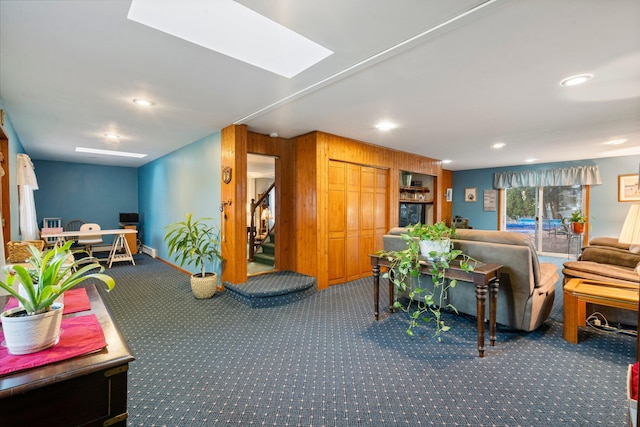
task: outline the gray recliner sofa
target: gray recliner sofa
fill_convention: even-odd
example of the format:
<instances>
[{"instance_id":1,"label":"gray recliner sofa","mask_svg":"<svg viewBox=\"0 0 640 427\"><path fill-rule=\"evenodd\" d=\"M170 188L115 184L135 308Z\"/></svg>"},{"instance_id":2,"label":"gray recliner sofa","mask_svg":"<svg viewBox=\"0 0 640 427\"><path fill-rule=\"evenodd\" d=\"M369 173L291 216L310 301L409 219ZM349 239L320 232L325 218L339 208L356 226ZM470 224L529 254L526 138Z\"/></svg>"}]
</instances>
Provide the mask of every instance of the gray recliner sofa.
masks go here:
<instances>
[{"instance_id":1,"label":"gray recliner sofa","mask_svg":"<svg viewBox=\"0 0 640 427\"><path fill-rule=\"evenodd\" d=\"M470 229L459 229L453 243L454 247L478 261L504 265L501 271L497 310L497 323L517 330L532 331L538 328L549 316L553 306L555 294L555 284L559 278L558 269L554 264L540 263L534 247L525 235L513 232ZM460 312L476 316L476 304L475 289L473 283L458 281L457 286L449 290L448 301ZM406 243L402 239L401 234L406 233L406 228L393 228L383 238L384 251L406 249ZM420 281L429 280L421 286L430 289L431 277L422 275Z\"/></svg>"}]
</instances>

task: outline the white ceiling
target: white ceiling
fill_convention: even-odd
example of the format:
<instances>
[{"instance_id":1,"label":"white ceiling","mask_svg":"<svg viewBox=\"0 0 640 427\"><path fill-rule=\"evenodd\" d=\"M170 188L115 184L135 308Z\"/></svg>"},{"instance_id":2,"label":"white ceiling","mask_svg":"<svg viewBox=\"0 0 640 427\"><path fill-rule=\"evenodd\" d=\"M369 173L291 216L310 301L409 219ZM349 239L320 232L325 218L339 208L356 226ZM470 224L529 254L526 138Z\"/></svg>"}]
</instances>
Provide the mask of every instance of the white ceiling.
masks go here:
<instances>
[{"instance_id":1,"label":"white ceiling","mask_svg":"<svg viewBox=\"0 0 640 427\"><path fill-rule=\"evenodd\" d=\"M280 0L239 0L244 5L336 52L290 80L126 19L130 1L0 1L0 99L24 147L32 158L108 165L139 166L235 123L246 123L251 131L290 137L317 130L440 159L453 159L446 169L457 170L523 164L528 157L546 162L640 154L640 2L636 0L544 0L486 1L460 0L330 0L318 1ZM72 152L76 146L149 153L145 159L110 158ZM588 72L596 77L580 87L560 88L559 81L569 75ZM156 106L144 110L130 102L135 96L154 99ZM398 127L385 133L373 126L382 119L397 123ZM122 136L115 146L103 138L110 131ZM626 137L626 145L606 146L603 141ZM508 145L496 153L488 146L500 140Z\"/></svg>"}]
</instances>

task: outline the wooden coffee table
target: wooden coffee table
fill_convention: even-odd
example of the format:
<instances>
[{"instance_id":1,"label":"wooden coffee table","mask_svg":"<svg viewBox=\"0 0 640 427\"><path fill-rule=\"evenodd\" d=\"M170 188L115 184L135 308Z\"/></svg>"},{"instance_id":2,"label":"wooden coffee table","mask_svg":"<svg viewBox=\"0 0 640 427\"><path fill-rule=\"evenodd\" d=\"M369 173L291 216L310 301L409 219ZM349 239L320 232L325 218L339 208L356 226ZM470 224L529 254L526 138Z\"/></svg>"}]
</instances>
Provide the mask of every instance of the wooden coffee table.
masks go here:
<instances>
[{"instance_id":1,"label":"wooden coffee table","mask_svg":"<svg viewBox=\"0 0 640 427\"><path fill-rule=\"evenodd\" d=\"M582 327L586 326L586 302L593 303L605 306L638 311L639 297L639 286L582 279L571 279L564 286L564 339L569 342L576 344L578 343L578 327Z\"/></svg>"}]
</instances>

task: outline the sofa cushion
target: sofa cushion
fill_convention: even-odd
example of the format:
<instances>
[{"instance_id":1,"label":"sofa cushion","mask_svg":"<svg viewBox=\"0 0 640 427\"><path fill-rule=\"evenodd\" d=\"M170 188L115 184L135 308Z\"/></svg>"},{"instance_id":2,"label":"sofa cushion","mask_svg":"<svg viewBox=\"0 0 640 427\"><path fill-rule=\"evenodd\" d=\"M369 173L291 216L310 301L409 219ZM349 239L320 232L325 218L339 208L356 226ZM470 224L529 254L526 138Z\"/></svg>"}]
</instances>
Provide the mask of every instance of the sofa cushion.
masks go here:
<instances>
[{"instance_id":1,"label":"sofa cushion","mask_svg":"<svg viewBox=\"0 0 640 427\"><path fill-rule=\"evenodd\" d=\"M638 284L640 281L640 277L636 271L632 268L618 266L605 264L589 261L569 261L564 263L563 275L570 278L573 277L604 281L609 281L621 283L629 283Z\"/></svg>"},{"instance_id":2,"label":"sofa cushion","mask_svg":"<svg viewBox=\"0 0 640 427\"><path fill-rule=\"evenodd\" d=\"M619 242L617 238L609 237L594 237L589 241L589 245L594 246L605 246L625 250L629 250L630 246L629 244L624 244Z\"/></svg>"},{"instance_id":3,"label":"sofa cushion","mask_svg":"<svg viewBox=\"0 0 640 427\"><path fill-rule=\"evenodd\" d=\"M540 265L536 250L531 241L525 234L515 232L491 230L461 229L456 231L459 240L469 240L519 246L524 246L528 248L531 255L531 261L533 273L533 280L536 287L541 283Z\"/></svg>"},{"instance_id":4,"label":"sofa cushion","mask_svg":"<svg viewBox=\"0 0 640 427\"><path fill-rule=\"evenodd\" d=\"M640 262L640 255L632 253L628 251L614 247L600 246L595 246L591 245L584 248L579 259L580 262L586 261L608 265L624 267L634 269Z\"/></svg>"}]
</instances>

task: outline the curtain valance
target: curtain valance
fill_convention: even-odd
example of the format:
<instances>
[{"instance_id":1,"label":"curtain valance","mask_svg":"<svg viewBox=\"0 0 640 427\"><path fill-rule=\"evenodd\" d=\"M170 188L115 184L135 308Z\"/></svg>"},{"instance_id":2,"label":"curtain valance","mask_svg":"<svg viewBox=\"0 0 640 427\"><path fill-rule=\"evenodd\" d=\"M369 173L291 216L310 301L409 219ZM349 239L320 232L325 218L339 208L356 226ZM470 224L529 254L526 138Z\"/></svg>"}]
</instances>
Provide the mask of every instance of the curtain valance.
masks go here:
<instances>
[{"instance_id":1,"label":"curtain valance","mask_svg":"<svg viewBox=\"0 0 640 427\"><path fill-rule=\"evenodd\" d=\"M559 186L586 185L597 185L602 184L598 166L596 165L591 165L587 166L582 166L542 170L537 170L510 172L498 172L494 174L494 188L498 189L518 187Z\"/></svg>"}]
</instances>

